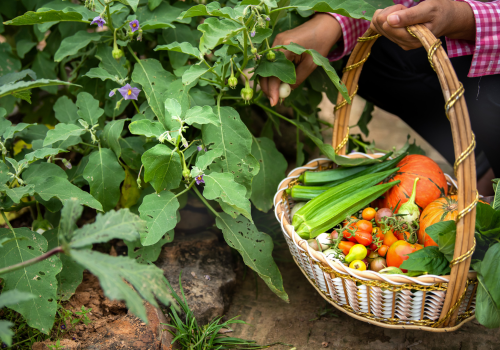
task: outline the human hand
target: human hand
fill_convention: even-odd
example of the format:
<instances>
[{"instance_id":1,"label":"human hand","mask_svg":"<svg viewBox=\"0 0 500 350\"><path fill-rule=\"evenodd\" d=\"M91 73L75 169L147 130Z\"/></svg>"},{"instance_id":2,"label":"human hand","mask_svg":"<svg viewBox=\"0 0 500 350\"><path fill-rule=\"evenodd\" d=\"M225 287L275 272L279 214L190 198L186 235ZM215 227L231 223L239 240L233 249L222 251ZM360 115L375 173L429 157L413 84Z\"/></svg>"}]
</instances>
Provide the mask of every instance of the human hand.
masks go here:
<instances>
[{"instance_id":1,"label":"human hand","mask_svg":"<svg viewBox=\"0 0 500 350\"><path fill-rule=\"evenodd\" d=\"M308 49L313 49L319 52L322 56L327 56L330 50L342 35L341 27L337 20L331 15L322 13L318 13L309 21L293 29L277 34L272 46L287 45L293 42L302 46ZM296 83L291 85L292 89L298 87L314 70L317 66L313 61L311 56L306 53L299 55L287 50L280 50L284 52L286 58L295 63L296 67ZM279 100L279 88L281 81L276 77L259 77L260 85L263 92L268 96L271 106L275 106Z\"/></svg>"},{"instance_id":2,"label":"human hand","mask_svg":"<svg viewBox=\"0 0 500 350\"><path fill-rule=\"evenodd\" d=\"M427 0L409 9L402 5L395 5L375 12L370 27L374 30L397 44L405 50L411 50L422 46L419 40L413 37L407 32L406 27L410 25L419 24L423 24L437 37L446 36L451 39L475 40L475 19L471 8L466 2L462 2L449 0Z\"/></svg>"}]
</instances>

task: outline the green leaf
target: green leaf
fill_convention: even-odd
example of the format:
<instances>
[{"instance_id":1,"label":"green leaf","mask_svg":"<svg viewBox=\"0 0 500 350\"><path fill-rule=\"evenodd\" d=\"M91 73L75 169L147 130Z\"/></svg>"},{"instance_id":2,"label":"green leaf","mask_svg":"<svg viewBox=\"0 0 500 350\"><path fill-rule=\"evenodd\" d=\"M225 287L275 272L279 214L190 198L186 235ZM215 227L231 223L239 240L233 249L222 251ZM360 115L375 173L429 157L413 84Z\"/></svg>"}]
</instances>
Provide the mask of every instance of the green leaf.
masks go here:
<instances>
[{"instance_id":1,"label":"green leaf","mask_svg":"<svg viewBox=\"0 0 500 350\"><path fill-rule=\"evenodd\" d=\"M105 127L101 136L102 136L103 140L108 146L110 148L114 151L117 157L120 158L121 154L121 147L119 141L122 132L124 127L125 119L118 119L120 120L115 120L108 123Z\"/></svg>"},{"instance_id":2,"label":"green leaf","mask_svg":"<svg viewBox=\"0 0 500 350\"><path fill-rule=\"evenodd\" d=\"M28 195L32 196L34 193L34 186L32 185L28 185L24 186L17 187L10 189L6 189L5 192L10 199L16 204L20 202L22 198Z\"/></svg>"},{"instance_id":3,"label":"green leaf","mask_svg":"<svg viewBox=\"0 0 500 350\"><path fill-rule=\"evenodd\" d=\"M221 125L218 117L210 106L205 106L201 107L199 106L195 106L187 111L186 116L185 114L184 120L187 124L192 125L195 123L200 125L207 124L212 124L217 127Z\"/></svg>"},{"instance_id":4,"label":"green leaf","mask_svg":"<svg viewBox=\"0 0 500 350\"><path fill-rule=\"evenodd\" d=\"M143 246L149 246L157 243L165 234L176 226L177 222L177 211L179 207L179 202L173 193L169 191L163 191L158 194L154 193L145 196L142 203L139 207L140 217L147 222L147 230L141 233L141 242Z\"/></svg>"},{"instance_id":5,"label":"green leaf","mask_svg":"<svg viewBox=\"0 0 500 350\"><path fill-rule=\"evenodd\" d=\"M8 176L9 170L9 169L5 163L1 162L0 163L0 185L7 183L11 178L9 174ZM24 177L24 174L26 171L23 174Z\"/></svg>"},{"instance_id":6,"label":"green leaf","mask_svg":"<svg viewBox=\"0 0 500 350\"><path fill-rule=\"evenodd\" d=\"M163 191L177 188L180 183L182 175L182 168L179 154L165 145L159 144L144 153L141 159L144 166L144 182L151 182L151 184L157 193Z\"/></svg>"},{"instance_id":7,"label":"green leaf","mask_svg":"<svg viewBox=\"0 0 500 350\"><path fill-rule=\"evenodd\" d=\"M425 232L439 245L439 249L449 261L453 260L453 257L456 239L456 226L455 221L441 221L443 222L438 222L426 228Z\"/></svg>"},{"instance_id":8,"label":"green leaf","mask_svg":"<svg viewBox=\"0 0 500 350\"><path fill-rule=\"evenodd\" d=\"M476 220L475 229L482 235L490 239L496 239L500 238L500 211L494 209L489 205L482 203L478 203L476 207Z\"/></svg>"},{"instance_id":9,"label":"green leaf","mask_svg":"<svg viewBox=\"0 0 500 350\"><path fill-rule=\"evenodd\" d=\"M22 179L28 183L33 183L35 179L40 177L43 178L47 178L51 176L60 177L64 179L68 178L66 172L57 165L53 163L41 162L42 163L31 164L22 174Z\"/></svg>"},{"instance_id":10,"label":"green leaf","mask_svg":"<svg viewBox=\"0 0 500 350\"><path fill-rule=\"evenodd\" d=\"M363 134L368 137L369 133L368 127L367 126L370 121L371 121L372 117L372 113L374 109L374 104L370 102L367 101L362 114L361 115L358 121L357 125L360 129Z\"/></svg>"},{"instance_id":11,"label":"green leaf","mask_svg":"<svg viewBox=\"0 0 500 350\"><path fill-rule=\"evenodd\" d=\"M448 274L451 270L449 266L449 262L439 248L435 246L430 246L412 253L408 255L408 259L401 264L400 268L405 269L411 271L424 271L429 274L436 275L444 275Z\"/></svg>"},{"instance_id":12,"label":"green leaf","mask_svg":"<svg viewBox=\"0 0 500 350\"><path fill-rule=\"evenodd\" d=\"M497 278L500 274L500 267L498 262L500 261L500 243L496 243L490 246L485 255L480 265L479 263L480 268L476 270L483 278L482 284L486 289L489 293L496 306L496 308L500 308L500 280ZM475 270L477 265L474 265Z\"/></svg>"},{"instance_id":13,"label":"green leaf","mask_svg":"<svg viewBox=\"0 0 500 350\"><path fill-rule=\"evenodd\" d=\"M26 292L22 292L18 290L14 289L3 293L0 296L0 309L6 306L16 304L22 303L35 298L35 295ZM12 346L12 337L14 333L10 328L14 326L14 324L8 321L2 320L0 322L0 339L8 346Z\"/></svg>"},{"instance_id":14,"label":"green leaf","mask_svg":"<svg viewBox=\"0 0 500 350\"><path fill-rule=\"evenodd\" d=\"M323 68L326 73L347 102L351 103L346 86L338 76L335 70L331 65L328 59L320 54L316 51L312 49L306 49L299 45L294 43L289 44L281 46L280 47L288 50L300 55L304 53L311 55L314 63L319 66Z\"/></svg>"},{"instance_id":15,"label":"green leaf","mask_svg":"<svg viewBox=\"0 0 500 350\"><path fill-rule=\"evenodd\" d=\"M101 34L96 32L90 33L85 30L81 30L74 35L63 39L59 47L54 56L54 61L59 63L63 59L68 56L75 55L80 49L84 48L91 42L99 41L101 38Z\"/></svg>"},{"instance_id":16,"label":"green leaf","mask_svg":"<svg viewBox=\"0 0 500 350\"><path fill-rule=\"evenodd\" d=\"M154 59L145 59L147 60L142 60L134 66L134 70L132 74L132 80L141 85L148 101L148 103L160 122L165 126L165 110L164 103L167 97L165 93L168 89L170 84L174 81L175 77L170 73L164 70L160 62Z\"/></svg>"},{"instance_id":17,"label":"green leaf","mask_svg":"<svg viewBox=\"0 0 500 350\"><path fill-rule=\"evenodd\" d=\"M20 123L13 126L8 127L4 133L3 136L4 140L7 140L13 137L16 133L20 132L29 127L35 125L35 124Z\"/></svg>"},{"instance_id":18,"label":"green leaf","mask_svg":"<svg viewBox=\"0 0 500 350\"><path fill-rule=\"evenodd\" d=\"M143 135L147 137L153 137L160 138L161 134L165 132L165 130L161 123L157 122L152 122L146 119L135 121L129 124L129 129L132 134L139 135Z\"/></svg>"},{"instance_id":19,"label":"green leaf","mask_svg":"<svg viewBox=\"0 0 500 350\"><path fill-rule=\"evenodd\" d=\"M169 98L168 97L165 101L165 113L170 119L175 117L180 118L182 114L182 107L177 100Z\"/></svg>"},{"instance_id":20,"label":"green leaf","mask_svg":"<svg viewBox=\"0 0 500 350\"><path fill-rule=\"evenodd\" d=\"M196 166L199 170L203 171L211 164L212 164L215 159L221 157L223 153L223 149L216 149L214 150L210 150L207 152L201 155L199 155L196 161ZM197 174L193 176L193 177L197 175Z\"/></svg>"},{"instance_id":21,"label":"green leaf","mask_svg":"<svg viewBox=\"0 0 500 350\"><path fill-rule=\"evenodd\" d=\"M148 7L150 11L154 11L154 9L155 9L161 4L163 0L148 0Z\"/></svg>"},{"instance_id":22,"label":"green leaf","mask_svg":"<svg viewBox=\"0 0 500 350\"><path fill-rule=\"evenodd\" d=\"M79 136L85 133L86 130L74 124L70 124L58 123L54 129L48 131L43 143L44 147L52 144L58 141L62 141L66 140L70 137Z\"/></svg>"},{"instance_id":23,"label":"green leaf","mask_svg":"<svg viewBox=\"0 0 500 350\"><path fill-rule=\"evenodd\" d=\"M72 184L67 180L61 177L53 176L48 177L38 177L30 179L30 183L35 184L35 191L43 200L48 201L55 196L64 203L70 199L76 198L80 200L82 204L86 205L99 211L103 211L102 205L91 195Z\"/></svg>"},{"instance_id":24,"label":"green leaf","mask_svg":"<svg viewBox=\"0 0 500 350\"><path fill-rule=\"evenodd\" d=\"M37 43L28 39L22 39L17 42L16 48L18 55L21 59L24 59L24 57Z\"/></svg>"},{"instance_id":25,"label":"green leaf","mask_svg":"<svg viewBox=\"0 0 500 350\"><path fill-rule=\"evenodd\" d=\"M495 194L493 203L491 204L492 208L496 210L500 210L500 179L495 179L497 180L496 183L493 184Z\"/></svg>"},{"instance_id":26,"label":"green leaf","mask_svg":"<svg viewBox=\"0 0 500 350\"><path fill-rule=\"evenodd\" d=\"M252 182L252 194L251 199L256 208L262 211L266 212L273 207L273 199L277 188L282 179L285 178L285 173L288 165L286 160L282 154L277 149L273 141L267 138L264 137L260 138L253 138L252 147L252 154L258 161L260 165L259 173L255 176Z\"/></svg>"},{"instance_id":27,"label":"green leaf","mask_svg":"<svg viewBox=\"0 0 500 350\"><path fill-rule=\"evenodd\" d=\"M67 12L60 10L48 10L50 11L36 12L28 11L23 15L15 18L4 23L10 25L32 25L45 23L52 22L60 22L67 21L89 23L91 22L84 20L82 14L75 12Z\"/></svg>"},{"instance_id":28,"label":"green leaf","mask_svg":"<svg viewBox=\"0 0 500 350\"><path fill-rule=\"evenodd\" d=\"M20 313L24 318L29 326L37 329L45 334L49 334L53 325L57 309L57 283L56 276L61 270L61 262L56 254L46 259L35 264L7 273L1 275L4 284L3 293L14 290L21 292L25 292L35 294L36 298L8 306L10 308ZM47 241L43 236L26 228L18 228L13 230L0 228L0 240L4 238L15 239L5 244L2 253L2 259L0 259L0 268L4 268L16 264L21 263L33 258L38 257L47 251Z\"/></svg>"},{"instance_id":29,"label":"green leaf","mask_svg":"<svg viewBox=\"0 0 500 350\"><path fill-rule=\"evenodd\" d=\"M241 214L251 221L252 221L251 214L251 207L250 202L246 197L246 187L235 182L233 174L227 173L220 173L215 172L204 176L205 185L203 193L204 197L210 200L220 199L227 204L238 213ZM231 212L227 214L232 214Z\"/></svg>"},{"instance_id":30,"label":"green leaf","mask_svg":"<svg viewBox=\"0 0 500 350\"><path fill-rule=\"evenodd\" d=\"M70 243L71 248L82 248L88 245L106 242L112 239L122 239L132 241L139 239L139 232L144 231L146 228L145 222L136 215L132 213L127 209L121 209L117 211L113 210L105 214L98 214L94 223L86 225L75 231Z\"/></svg>"},{"instance_id":31,"label":"green leaf","mask_svg":"<svg viewBox=\"0 0 500 350\"><path fill-rule=\"evenodd\" d=\"M279 270L272 257L273 243L272 238L268 235L258 231L254 224L253 224L245 218L241 216L234 219L225 213L220 213L216 220L216 225L222 230L225 239L229 246L237 250L241 255L246 265L259 274L259 275L266 283L270 289L286 302L288 302L288 296L284 290L282 278Z\"/></svg>"},{"instance_id":32,"label":"green leaf","mask_svg":"<svg viewBox=\"0 0 500 350\"><path fill-rule=\"evenodd\" d=\"M69 124L76 124L79 117L77 113L78 109L71 99L66 96L61 96L56 102L53 107L55 113L55 117L59 122Z\"/></svg>"},{"instance_id":33,"label":"green leaf","mask_svg":"<svg viewBox=\"0 0 500 350\"><path fill-rule=\"evenodd\" d=\"M208 124L202 125L202 138L205 145L213 144L212 149L222 149L223 158L215 161L210 167L210 172L227 172L237 176L234 180L247 188L247 199L250 195L252 179L259 171L259 163L251 154L252 136L245 125L241 120L237 112L232 107L214 107L213 111L216 115L219 121L219 126Z\"/></svg>"},{"instance_id":34,"label":"green leaf","mask_svg":"<svg viewBox=\"0 0 500 350\"><path fill-rule=\"evenodd\" d=\"M477 275L478 281L478 285L476 299L475 316L479 323L484 326L488 328L496 328L500 327L500 310L495 303L490 293L485 284L484 277L480 274Z\"/></svg>"},{"instance_id":35,"label":"green leaf","mask_svg":"<svg viewBox=\"0 0 500 350\"><path fill-rule=\"evenodd\" d=\"M25 92L34 88L41 87L54 86L63 85L67 85L80 86L71 83L58 80L42 79L32 81L21 81L0 86L0 98L8 95L16 93L17 94Z\"/></svg>"},{"instance_id":36,"label":"green leaf","mask_svg":"<svg viewBox=\"0 0 500 350\"><path fill-rule=\"evenodd\" d=\"M139 264L133 259L126 257L114 257L94 251L86 250L71 250L70 253L72 258L87 269L94 275L98 277L105 296L112 300L124 300L129 310L145 322L148 322L146 311L142 299L144 299L154 306L158 307L156 299L165 305L169 305L172 301L163 280L163 271L155 266L151 265ZM133 287L129 286L125 281L129 282Z\"/></svg>"},{"instance_id":37,"label":"green leaf","mask_svg":"<svg viewBox=\"0 0 500 350\"><path fill-rule=\"evenodd\" d=\"M78 116L86 121L90 126L98 124L98 119L104 114L104 110L99 107L99 101L93 98L89 93L85 92L80 92L77 97L76 105L78 108L78 113L77 111Z\"/></svg>"},{"instance_id":38,"label":"green leaf","mask_svg":"<svg viewBox=\"0 0 500 350\"><path fill-rule=\"evenodd\" d=\"M162 2L153 12L146 6L139 7L136 13L137 17L141 24L141 28L144 30L166 28L176 28L171 22L180 22L185 23L189 21L185 20L179 20L178 17L182 10L180 8L173 6L166 2Z\"/></svg>"},{"instance_id":39,"label":"green leaf","mask_svg":"<svg viewBox=\"0 0 500 350\"><path fill-rule=\"evenodd\" d=\"M139 0L117 0L120 2L131 7L136 13L138 5L139 4Z\"/></svg>"},{"instance_id":40,"label":"green leaf","mask_svg":"<svg viewBox=\"0 0 500 350\"><path fill-rule=\"evenodd\" d=\"M192 7L185 12L181 13L180 18L188 18L202 16L212 16L221 17L229 19L240 20L243 18L243 12L246 6L237 6L233 8L228 6L221 8L220 2L213 2L206 5L200 4Z\"/></svg>"},{"instance_id":41,"label":"green leaf","mask_svg":"<svg viewBox=\"0 0 500 350\"><path fill-rule=\"evenodd\" d=\"M6 74L0 77L0 85L3 85L16 82L23 79L27 76L29 76L34 80L38 79L37 78L36 72L30 69L26 69L19 72L14 72Z\"/></svg>"},{"instance_id":42,"label":"green leaf","mask_svg":"<svg viewBox=\"0 0 500 350\"><path fill-rule=\"evenodd\" d=\"M131 242L129 241L125 241L128 249L128 253L127 254L129 258L136 259L136 261L142 264L146 264L150 263L155 262L158 258L164 245L173 241L174 235L174 230L170 230L156 243L152 245L148 246L143 246L139 240Z\"/></svg>"},{"instance_id":43,"label":"green leaf","mask_svg":"<svg viewBox=\"0 0 500 350\"><path fill-rule=\"evenodd\" d=\"M119 60L115 60L112 56L112 47L103 44L98 46L95 56L97 58L101 61L99 68L103 69L113 76L117 76L121 79L125 79L128 74L128 70L124 66L126 62L126 58L122 56Z\"/></svg>"},{"instance_id":44,"label":"green leaf","mask_svg":"<svg viewBox=\"0 0 500 350\"><path fill-rule=\"evenodd\" d=\"M45 157L51 156L58 155L56 154L68 152L67 150L59 148L43 148L37 150L33 152L27 153L24 158L26 160L30 163L37 160L47 158Z\"/></svg>"},{"instance_id":45,"label":"green leaf","mask_svg":"<svg viewBox=\"0 0 500 350\"><path fill-rule=\"evenodd\" d=\"M199 78L204 74L208 72L211 68L204 65L198 64L196 65L191 65L187 71L182 75L182 80L183 84L188 85L190 84Z\"/></svg>"},{"instance_id":46,"label":"green leaf","mask_svg":"<svg viewBox=\"0 0 500 350\"><path fill-rule=\"evenodd\" d=\"M32 67L33 71L36 72L37 76L40 78L55 80L58 78L56 69L57 65L52 58L48 52L38 52L35 57ZM57 94L57 90L58 90L57 86L48 86L46 87L41 87L41 89L46 91L52 94Z\"/></svg>"},{"instance_id":47,"label":"green leaf","mask_svg":"<svg viewBox=\"0 0 500 350\"><path fill-rule=\"evenodd\" d=\"M5 42L6 43L0 43L0 74L1 76L17 71L21 70L21 61L17 57L17 56L12 53L12 49L9 43Z\"/></svg>"},{"instance_id":48,"label":"green leaf","mask_svg":"<svg viewBox=\"0 0 500 350\"><path fill-rule=\"evenodd\" d=\"M231 38L236 35L244 29L243 25L234 22L228 19L220 19L211 17L206 19L203 23L198 26L198 30L202 32L203 36L201 37L199 47L202 52L213 49L217 46L225 42Z\"/></svg>"},{"instance_id":49,"label":"green leaf","mask_svg":"<svg viewBox=\"0 0 500 350\"><path fill-rule=\"evenodd\" d=\"M267 77L274 76L279 78L280 80L289 84L294 84L296 81L295 65L289 60L285 57L284 53L280 51L275 51L276 58L274 62L269 61L266 56L262 59L255 73L263 77Z\"/></svg>"},{"instance_id":50,"label":"green leaf","mask_svg":"<svg viewBox=\"0 0 500 350\"><path fill-rule=\"evenodd\" d=\"M111 80L117 83L120 83L120 79L106 71L105 69L101 68L92 68L83 76L86 76L90 78L98 78L102 80L102 81Z\"/></svg>"},{"instance_id":51,"label":"green leaf","mask_svg":"<svg viewBox=\"0 0 500 350\"><path fill-rule=\"evenodd\" d=\"M179 43L175 41L167 45L158 45L153 51L164 50L183 53L191 56L198 59L201 59L201 54L199 50L191 45L190 43L186 42Z\"/></svg>"},{"instance_id":52,"label":"green leaf","mask_svg":"<svg viewBox=\"0 0 500 350\"><path fill-rule=\"evenodd\" d=\"M102 204L104 211L108 211L115 208L120 198L120 184L125 178L125 172L117 160L116 156L110 149L104 148L99 148L99 150L92 153L89 158L89 161L83 173L83 177L90 184L90 194Z\"/></svg>"},{"instance_id":53,"label":"green leaf","mask_svg":"<svg viewBox=\"0 0 500 350\"><path fill-rule=\"evenodd\" d=\"M371 20L374 13L377 9L382 9L394 5L393 1L387 0L324 0L290 0L290 6L295 7L300 11L311 11L334 13L353 18L362 18L367 20Z\"/></svg>"}]
</instances>

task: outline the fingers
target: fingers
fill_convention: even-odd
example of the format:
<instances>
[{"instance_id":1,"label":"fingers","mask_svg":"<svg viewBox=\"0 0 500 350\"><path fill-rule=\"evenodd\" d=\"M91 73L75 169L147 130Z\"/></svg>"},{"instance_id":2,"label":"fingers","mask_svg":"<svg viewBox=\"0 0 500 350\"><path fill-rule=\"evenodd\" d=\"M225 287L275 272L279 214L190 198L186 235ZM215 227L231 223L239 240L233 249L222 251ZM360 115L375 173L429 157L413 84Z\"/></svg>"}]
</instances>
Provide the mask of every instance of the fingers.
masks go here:
<instances>
[{"instance_id":1,"label":"fingers","mask_svg":"<svg viewBox=\"0 0 500 350\"><path fill-rule=\"evenodd\" d=\"M399 28L404 27L411 25L429 22L432 20L432 13L427 6L417 6L400 11L397 11L388 15L387 19L387 23L391 26L395 28Z\"/></svg>"},{"instance_id":2,"label":"fingers","mask_svg":"<svg viewBox=\"0 0 500 350\"><path fill-rule=\"evenodd\" d=\"M294 89L298 87L316 68L317 66L313 61L312 56L308 55L306 55L304 59L297 65L296 70L296 82L295 84L291 84L291 88Z\"/></svg>"},{"instance_id":3,"label":"fingers","mask_svg":"<svg viewBox=\"0 0 500 350\"><path fill-rule=\"evenodd\" d=\"M270 106L274 106L278 103L279 99L279 89L281 82L277 77L269 77L268 80L268 93L267 95L270 101Z\"/></svg>"},{"instance_id":4,"label":"fingers","mask_svg":"<svg viewBox=\"0 0 500 350\"><path fill-rule=\"evenodd\" d=\"M259 83L262 90L265 95L269 97L268 79L267 77L259 77Z\"/></svg>"}]
</instances>

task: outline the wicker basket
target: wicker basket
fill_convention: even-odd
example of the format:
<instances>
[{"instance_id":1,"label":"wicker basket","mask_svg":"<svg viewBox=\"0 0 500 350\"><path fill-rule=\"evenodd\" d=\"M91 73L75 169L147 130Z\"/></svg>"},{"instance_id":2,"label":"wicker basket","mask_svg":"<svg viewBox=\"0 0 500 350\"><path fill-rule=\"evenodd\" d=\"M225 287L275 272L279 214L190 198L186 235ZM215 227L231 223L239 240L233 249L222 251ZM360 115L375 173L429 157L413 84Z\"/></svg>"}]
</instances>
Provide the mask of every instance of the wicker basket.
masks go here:
<instances>
[{"instance_id":1,"label":"wicker basket","mask_svg":"<svg viewBox=\"0 0 500 350\"><path fill-rule=\"evenodd\" d=\"M402 275L384 275L371 271L359 271L351 269L338 262L327 259L323 253L310 249L306 242L298 236L291 224L290 211L295 202L287 197L284 190L304 171L321 170L335 166L330 159L315 159L305 166L293 170L280 184L274 200L276 217L280 221L283 232L294 259L310 282L325 299L335 307L357 319L386 328L407 329L416 329L438 332L452 331L474 318L477 279L475 272L469 272L470 260L474 247L475 206L477 202L475 163L473 151L475 144L463 95L463 89L441 44L424 25L407 27L409 33L421 41L428 53L429 62L438 75L446 102L445 107L452 129L456 159L454 168L457 182L447 175L450 187L458 192L458 202L457 235L454 258L450 275L446 276L427 275L413 278ZM355 94L362 65L368 57L372 45L379 35L369 29L359 41L352 53L342 79L352 98ZM348 137L348 118L351 106L339 95L335 113L333 144L338 154L344 155ZM376 155L353 153L346 157L371 157Z\"/></svg>"}]
</instances>

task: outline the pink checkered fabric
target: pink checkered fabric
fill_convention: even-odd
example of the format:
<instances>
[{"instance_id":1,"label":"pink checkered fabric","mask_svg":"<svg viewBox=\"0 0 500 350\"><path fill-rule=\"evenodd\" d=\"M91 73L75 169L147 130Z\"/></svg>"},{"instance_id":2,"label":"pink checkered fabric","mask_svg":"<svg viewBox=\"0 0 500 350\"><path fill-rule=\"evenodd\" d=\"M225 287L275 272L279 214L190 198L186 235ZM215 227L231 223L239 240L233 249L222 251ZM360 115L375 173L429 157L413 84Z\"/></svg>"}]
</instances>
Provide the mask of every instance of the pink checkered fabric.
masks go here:
<instances>
[{"instance_id":1,"label":"pink checkered fabric","mask_svg":"<svg viewBox=\"0 0 500 350\"><path fill-rule=\"evenodd\" d=\"M475 42L471 41L451 39L446 38L448 53L448 57L455 57L467 55L473 55L473 58L468 76L473 77L496 74L500 74L500 0L489 2L484 2L472 0L455 0L458 1L466 1L471 7L475 16L476 28L476 38ZM339 59L351 52L357 42L357 38L363 35L365 31L369 28L370 22L366 20L349 18L336 14L330 14L337 19L341 26L343 34L343 41L339 42L339 46L328 55L331 62ZM407 7L412 7L419 4L411 0L394 0L394 4L401 4Z\"/></svg>"}]
</instances>

